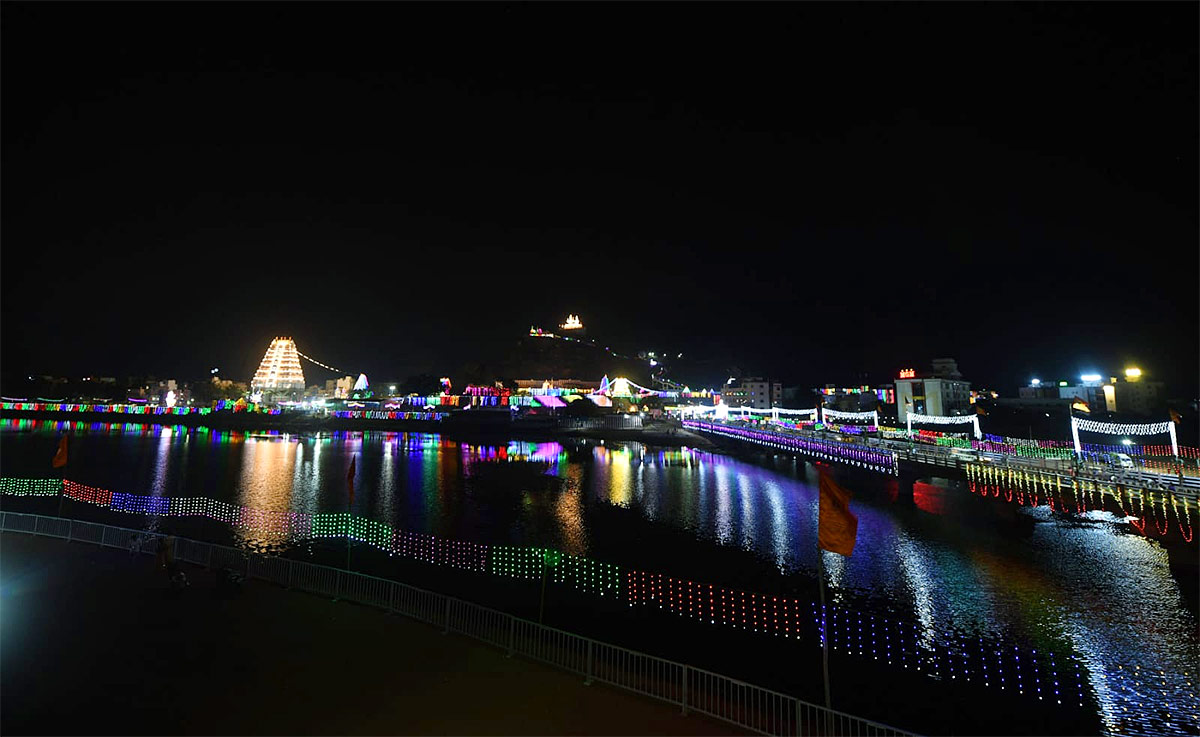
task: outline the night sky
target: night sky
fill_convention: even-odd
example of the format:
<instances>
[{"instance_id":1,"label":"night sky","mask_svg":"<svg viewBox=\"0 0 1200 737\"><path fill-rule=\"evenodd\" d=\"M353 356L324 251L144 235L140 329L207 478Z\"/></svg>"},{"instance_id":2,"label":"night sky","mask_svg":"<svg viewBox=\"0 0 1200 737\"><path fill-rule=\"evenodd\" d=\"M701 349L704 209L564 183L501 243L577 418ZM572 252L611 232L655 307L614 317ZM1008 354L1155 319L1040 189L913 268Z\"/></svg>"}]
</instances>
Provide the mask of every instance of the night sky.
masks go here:
<instances>
[{"instance_id":1,"label":"night sky","mask_svg":"<svg viewBox=\"0 0 1200 737\"><path fill-rule=\"evenodd\" d=\"M200 376L217 366L227 378L249 379L271 336L292 335L303 352L347 370L385 378L451 371L464 361L502 351L535 324L550 327L571 312L580 313L592 336L626 350L676 351L807 386L892 379L897 369L952 355L969 381L1011 393L1030 377L1065 378L1093 369L1108 376L1134 361L1178 396L1195 397L1198 374L1198 4L757 4L83 4L0 4L3 61L2 362L4 373Z\"/></svg>"}]
</instances>

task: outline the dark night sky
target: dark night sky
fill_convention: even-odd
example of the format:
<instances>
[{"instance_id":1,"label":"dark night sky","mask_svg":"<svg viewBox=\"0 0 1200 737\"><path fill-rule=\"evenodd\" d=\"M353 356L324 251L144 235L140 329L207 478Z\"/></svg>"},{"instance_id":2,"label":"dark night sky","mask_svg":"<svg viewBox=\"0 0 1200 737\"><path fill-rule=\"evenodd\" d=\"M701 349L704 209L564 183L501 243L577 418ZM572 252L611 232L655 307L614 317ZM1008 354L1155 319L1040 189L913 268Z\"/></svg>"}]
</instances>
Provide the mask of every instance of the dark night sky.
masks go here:
<instances>
[{"instance_id":1,"label":"dark night sky","mask_svg":"<svg viewBox=\"0 0 1200 737\"><path fill-rule=\"evenodd\" d=\"M2 360L4 372L197 377L218 365L228 377L248 379L272 335L289 334L318 359L383 378L452 370L572 311L581 313L592 334L629 349L679 350L807 385L893 377L898 368L953 355L970 381L1010 392L1023 380L1119 370L1128 360L1195 397L1198 368L1197 3L931 4L262 4L5 4L1 5L3 70Z\"/></svg>"}]
</instances>

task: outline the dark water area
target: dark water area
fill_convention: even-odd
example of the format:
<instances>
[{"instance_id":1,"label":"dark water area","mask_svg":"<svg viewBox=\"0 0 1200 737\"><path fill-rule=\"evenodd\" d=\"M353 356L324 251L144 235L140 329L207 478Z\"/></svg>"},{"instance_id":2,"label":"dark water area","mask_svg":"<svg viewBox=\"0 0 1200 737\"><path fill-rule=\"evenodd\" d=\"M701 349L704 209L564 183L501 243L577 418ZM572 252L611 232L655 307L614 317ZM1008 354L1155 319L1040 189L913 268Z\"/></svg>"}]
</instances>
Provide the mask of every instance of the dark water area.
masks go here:
<instances>
[{"instance_id":1,"label":"dark water area","mask_svg":"<svg viewBox=\"0 0 1200 737\"><path fill-rule=\"evenodd\" d=\"M859 541L850 559L826 553L828 611L841 613L831 629L831 678L834 707L920 732L991 734L1196 734L1200 725L1196 670L1200 658L1193 544L1148 538L1111 511L1069 515L981 498L955 482L917 483L912 500L902 498L892 477L833 469L853 495ZM817 602L817 469L786 456L725 454L596 441L473 445L425 433L329 432L306 435L219 432L166 426L75 424L7 420L0 423L0 476L47 477L60 432L71 433L67 478L82 484L141 495L212 498L257 509L314 513L348 509L346 474L353 456L357 468L353 512L405 530L483 544L546 547L607 564L765 596ZM628 596L602 598L566 587L540 583L434 566L354 545L353 568L473 600L570 630L772 687L821 703L820 643L809 627L792 639L678 615ZM181 535L345 566L345 540L292 541L202 518L146 517L67 502L65 511L74 516L133 527L150 526ZM4 497L4 509L55 514L58 500Z\"/></svg>"}]
</instances>

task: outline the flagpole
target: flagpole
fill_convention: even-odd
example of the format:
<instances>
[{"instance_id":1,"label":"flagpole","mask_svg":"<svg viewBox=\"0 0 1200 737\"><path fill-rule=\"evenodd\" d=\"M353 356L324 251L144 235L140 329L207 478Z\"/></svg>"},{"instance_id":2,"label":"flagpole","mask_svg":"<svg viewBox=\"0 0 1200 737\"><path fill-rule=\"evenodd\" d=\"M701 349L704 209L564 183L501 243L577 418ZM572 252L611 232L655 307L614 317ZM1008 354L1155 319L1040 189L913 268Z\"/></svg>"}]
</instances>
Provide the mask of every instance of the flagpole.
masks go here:
<instances>
[{"instance_id":1,"label":"flagpole","mask_svg":"<svg viewBox=\"0 0 1200 737\"><path fill-rule=\"evenodd\" d=\"M348 474L348 479L349 493L347 499L346 564L346 569L349 573L351 565L351 537L352 527L353 479L356 472L356 465L354 456L352 454L352 461L350 470Z\"/></svg>"},{"instance_id":2,"label":"flagpole","mask_svg":"<svg viewBox=\"0 0 1200 737\"><path fill-rule=\"evenodd\" d=\"M817 570L819 585L819 598L821 609L821 628L822 648L823 678L825 705L827 709L831 709L830 680L828 662L828 640L827 617L825 597L825 572L823 562L823 550L818 546Z\"/></svg>"},{"instance_id":3,"label":"flagpole","mask_svg":"<svg viewBox=\"0 0 1200 737\"><path fill-rule=\"evenodd\" d=\"M65 467L67 460L67 435L64 433L61 438L58 451L52 461L52 466L61 469ZM63 497L65 496L65 483L59 483L60 485L57 517L62 518ZM61 480L65 482L65 471L61 471ZM59 464L59 454L62 454L62 462Z\"/></svg>"},{"instance_id":4,"label":"flagpole","mask_svg":"<svg viewBox=\"0 0 1200 737\"><path fill-rule=\"evenodd\" d=\"M542 549L542 571L541 590L539 602L539 610L538 621L540 625L543 621L545 592L547 569L546 556L546 551Z\"/></svg>"}]
</instances>

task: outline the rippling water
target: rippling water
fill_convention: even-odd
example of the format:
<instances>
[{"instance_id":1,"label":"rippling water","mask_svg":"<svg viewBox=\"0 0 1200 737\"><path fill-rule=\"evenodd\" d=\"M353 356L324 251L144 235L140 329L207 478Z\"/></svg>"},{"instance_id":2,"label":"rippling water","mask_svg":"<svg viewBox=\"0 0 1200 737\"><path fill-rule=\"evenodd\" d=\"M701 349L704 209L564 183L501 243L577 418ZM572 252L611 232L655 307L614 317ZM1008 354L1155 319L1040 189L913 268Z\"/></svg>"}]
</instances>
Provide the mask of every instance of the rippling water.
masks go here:
<instances>
[{"instance_id":1,"label":"rippling water","mask_svg":"<svg viewBox=\"0 0 1200 737\"><path fill-rule=\"evenodd\" d=\"M359 432L298 435L224 433L154 426L48 423L7 420L0 423L0 475L48 477L58 431L72 432L68 479L117 491L164 496L205 496L259 509L313 513L347 509L346 473L353 455L358 469L353 512L413 531L482 543L549 546L579 556L623 556L617 563L674 575L686 562L668 546L621 544L632 534L630 517L584 513L589 504L629 509L637 522L665 535L686 534L730 550L730 570L713 570L712 577L753 590L755 582L739 582L733 549L750 552L772 565L784 579L811 580L816 568L817 479L813 467L780 457L749 461L691 449L652 449L636 443L512 443L478 446L425 434ZM1116 734L1195 734L1200 726L1196 669L1200 657L1193 591L1175 579L1162 543L1145 537L1106 511L1070 516L982 500L951 481L917 484L912 505L897 499L895 480L865 473L840 479L856 494L852 507L859 518L858 544L851 559L825 554L833 602L911 619L918 642L954 646L985 640L1077 656L1082 690L1077 694L1069 660L1062 661L1064 699L1095 704L1104 732ZM548 490L534 475L481 473L491 464L515 459L533 461L560 481ZM240 529L243 543L257 547L279 546L277 539Z\"/></svg>"}]
</instances>

